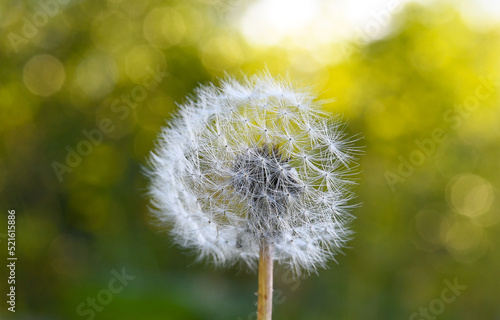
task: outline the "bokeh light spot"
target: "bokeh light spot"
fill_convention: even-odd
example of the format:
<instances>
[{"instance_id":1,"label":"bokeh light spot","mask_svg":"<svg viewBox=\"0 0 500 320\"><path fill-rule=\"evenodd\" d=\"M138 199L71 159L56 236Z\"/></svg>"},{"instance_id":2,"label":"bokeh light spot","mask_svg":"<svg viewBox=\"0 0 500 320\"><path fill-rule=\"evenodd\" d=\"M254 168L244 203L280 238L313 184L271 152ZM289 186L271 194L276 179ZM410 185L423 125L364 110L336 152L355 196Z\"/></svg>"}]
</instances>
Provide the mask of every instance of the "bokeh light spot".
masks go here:
<instances>
[{"instance_id":1,"label":"bokeh light spot","mask_svg":"<svg viewBox=\"0 0 500 320\"><path fill-rule=\"evenodd\" d=\"M449 204L459 213L471 217L476 217L484 213L489 210L494 198L493 190L491 184L484 179L476 175L470 174L465 174L456 177L447 185L447 196Z\"/></svg>"},{"instance_id":2,"label":"bokeh light spot","mask_svg":"<svg viewBox=\"0 0 500 320\"><path fill-rule=\"evenodd\" d=\"M469 263L474 261L481 257L484 253L488 242L483 238L485 237L483 228L475 224L463 217L457 216L450 216L441 224L441 233L442 239L446 246L446 247L455 260Z\"/></svg>"},{"instance_id":3,"label":"bokeh light spot","mask_svg":"<svg viewBox=\"0 0 500 320\"><path fill-rule=\"evenodd\" d=\"M114 59L104 54L94 53L87 56L81 61L77 68L76 81L77 86L88 96L95 99L101 98L109 94L113 89L118 78L118 71Z\"/></svg>"},{"instance_id":4,"label":"bokeh light spot","mask_svg":"<svg viewBox=\"0 0 500 320\"><path fill-rule=\"evenodd\" d=\"M163 53L159 50L147 45L140 45L132 48L126 58L126 73L134 83L143 84L144 80L146 76L152 76L149 72L147 67L154 70L158 65L161 70L165 70L166 66L165 57Z\"/></svg>"},{"instance_id":5,"label":"bokeh light spot","mask_svg":"<svg viewBox=\"0 0 500 320\"><path fill-rule=\"evenodd\" d=\"M172 8L156 8L151 11L144 20L143 31L144 35L149 42L154 45L162 48L166 48L178 44L183 38L186 30L186 26L182 15L176 10Z\"/></svg>"},{"instance_id":6,"label":"bokeh light spot","mask_svg":"<svg viewBox=\"0 0 500 320\"><path fill-rule=\"evenodd\" d=\"M64 67L62 63L59 60L52 56L47 54L43 54L32 57L25 65L23 72L23 80L26 87L34 94L46 97L58 92L61 88L66 78Z\"/></svg>"}]
</instances>

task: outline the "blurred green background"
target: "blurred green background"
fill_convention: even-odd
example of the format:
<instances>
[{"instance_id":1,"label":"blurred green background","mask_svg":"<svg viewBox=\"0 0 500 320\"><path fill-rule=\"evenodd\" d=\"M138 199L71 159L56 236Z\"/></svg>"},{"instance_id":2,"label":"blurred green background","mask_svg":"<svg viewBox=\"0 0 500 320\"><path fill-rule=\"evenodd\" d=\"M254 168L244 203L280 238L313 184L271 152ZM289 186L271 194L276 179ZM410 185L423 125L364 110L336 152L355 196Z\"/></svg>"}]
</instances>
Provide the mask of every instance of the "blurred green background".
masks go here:
<instances>
[{"instance_id":1,"label":"blurred green background","mask_svg":"<svg viewBox=\"0 0 500 320\"><path fill-rule=\"evenodd\" d=\"M362 175L356 191L363 206L354 210L356 236L344 254L317 275L295 279L284 268L276 268L274 319L427 319L421 308L426 308L430 319L500 319L500 191L500 24L471 23L461 1L403 5L388 16L368 19L349 36L336 41L327 36L336 23L318 27L313 38L307 31L290 28L292 33L306 33L303 38L284 37L271 44L254 42L259 25L246 15L256 3L242 0L166 1L155 0L61 1L4 1L0 5L0 200L0 264L6 264L7 209L17 210L16 314L7 311L7 268L2 266L0 319L255 319L257 276L235 268L224 270L193 262L195 258L172 245L170 238L151 225L148 216L147 182L141 172L160 129L197 85L215 81L226 73L238 77L268 68L273 75L285 75L318 93L320 98L337 100L324 106L333 114L341 114L349 123L348 132L363 134L366 154L361 158ZM112 279L124 271L128 276L124 286ZM456 293L446 288L455 281L463 287ZM87 299L97 299L94 315ZM283 19L276 19L297 27L293 19Z\"/></svg>"}]
</instances>

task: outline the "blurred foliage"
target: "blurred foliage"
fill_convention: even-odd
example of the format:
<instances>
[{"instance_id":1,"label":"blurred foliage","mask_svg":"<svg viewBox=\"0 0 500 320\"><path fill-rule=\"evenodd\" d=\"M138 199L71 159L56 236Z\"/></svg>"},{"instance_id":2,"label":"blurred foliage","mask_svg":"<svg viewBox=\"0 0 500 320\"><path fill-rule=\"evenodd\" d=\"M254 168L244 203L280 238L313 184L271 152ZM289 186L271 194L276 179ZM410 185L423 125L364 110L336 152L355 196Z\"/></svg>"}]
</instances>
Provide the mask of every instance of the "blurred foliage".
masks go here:
<instances>
[{"instance_id":1,"label":"blurred foliage","mask_svg":"<svg viewBox=\"0 0 500 320\"><path fill-rule=\"evenodd\" d=\"M343 114L351 133L362 132L367 151L361 162L363 171L357 191L363 207L356 209L355 237L345 255L315 276L293 280L287 270L277 269L275 319L408 319L413 312L439 298L446 279L468 286L454 302L446 305L439 319L496 319L500 317L498 281L500 232L500 125L500 28L474 30L451 5L410 5L393 17L393 31L380 39L364 43L333 43L314 52L283 46L264 48L248 44L235 29L233 21L247 1L135 1L129 0L44 2L11 0L0 3L0 27L4 41L0 45L0 201L3 214L13 207L17 213L17 313L13 318L2 302L1 319L86 319L90 316L77 314L77 306L107 287L115 271L125 270L136 277L97 314L95 319L254 319L257 283L256 276L236 269L215 271L213 267L193 263L194 257L172 246L168 237L149 224L145 177L140 173L160 128L198 84L216 80L226 73L241 76L267 67L273 74L289 74L291 78L311 87L325 99L338 98L327 106L329 112ZM167 73L149 90L145 83L159 70ZM7 268L1 268L1 294L5 297ZM40 3L53 4L44 10L52 15L43 19ZM54 163L68 166L58 176ZM0 258L5 261L5 242L2 237ZM6 229L6 218L2 218L0 234ZM113 128L99 131L104 122ZM436 129L445 137L433 137Z\"/></svg>"}]
</instances>

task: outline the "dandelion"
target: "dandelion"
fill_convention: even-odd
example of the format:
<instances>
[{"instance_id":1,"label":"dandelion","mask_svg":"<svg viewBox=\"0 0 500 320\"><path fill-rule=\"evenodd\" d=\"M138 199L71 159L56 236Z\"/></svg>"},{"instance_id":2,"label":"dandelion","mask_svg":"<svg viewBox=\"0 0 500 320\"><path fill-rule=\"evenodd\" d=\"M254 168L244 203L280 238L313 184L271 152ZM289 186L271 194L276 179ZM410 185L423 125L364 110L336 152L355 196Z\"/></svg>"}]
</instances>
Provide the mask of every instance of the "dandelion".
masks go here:
<instances>
[{"instance_id":1,"label":"dandelion","mask_svg":"<svg viewBox=\"0 0 500 320\"><path fill-rule=\"evenodd\" d=\"M151 156L150 185L154 215L159 225L167 227L178 245L197 251L199 260L207 259L217 265L232 265L240 261L252 268L259 264L258 319L270 319L272 299L272 270L274 261L292 269L295 274L315 272L318 267L326 267L326 262L342 249L351 236L350 223L353 218L350 212L356 162L360 149L354 145L355 139L347 137L341 119L328 117L321 109L321 105L308 91L295 88L287 81L262 74L239 82L231 78L223 80L220 88L211 85L198 88L195 97L181 106L178 116L161 133L155 151Z\"/></svg>"}]
</instances>

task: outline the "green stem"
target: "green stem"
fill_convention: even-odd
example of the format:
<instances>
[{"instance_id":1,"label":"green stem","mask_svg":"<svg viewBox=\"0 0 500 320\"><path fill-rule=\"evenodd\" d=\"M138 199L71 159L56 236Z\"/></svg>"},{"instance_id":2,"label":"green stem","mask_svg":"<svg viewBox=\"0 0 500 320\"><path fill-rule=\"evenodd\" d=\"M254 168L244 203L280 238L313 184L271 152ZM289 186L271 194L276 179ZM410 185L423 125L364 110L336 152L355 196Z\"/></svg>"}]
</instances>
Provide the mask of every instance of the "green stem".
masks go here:
<instances>
[{"instance_id":1,"label":"green stem","mask_svg":"<svg viewBox=\"0 0 500 320\"><path fill-rule=\"evenodd\" d=\"M259 269L258 274L258 315L257 320L271 320L272 314L273 276L273 246L262 241L260 249Z\"/></svg>"}]
</instances>

